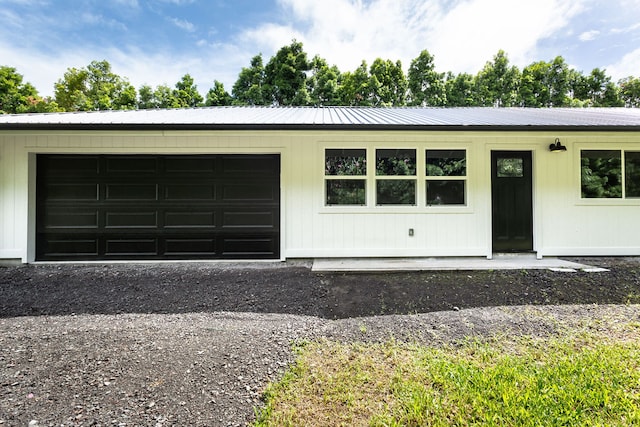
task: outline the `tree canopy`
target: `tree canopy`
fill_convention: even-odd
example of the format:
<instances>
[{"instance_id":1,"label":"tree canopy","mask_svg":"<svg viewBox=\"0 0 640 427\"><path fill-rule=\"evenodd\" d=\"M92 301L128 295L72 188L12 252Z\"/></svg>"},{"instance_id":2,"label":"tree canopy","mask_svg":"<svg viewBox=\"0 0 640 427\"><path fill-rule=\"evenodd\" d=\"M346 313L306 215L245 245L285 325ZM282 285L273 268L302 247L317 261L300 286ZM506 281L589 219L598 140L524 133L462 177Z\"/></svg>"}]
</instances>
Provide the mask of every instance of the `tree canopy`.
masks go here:
<instances>
[{"instance_id":1,"label":"tree canopy","mask_svg":"<svg viewBox=\"0 0 640 427\"><path fill-rule=\"evenodd\" d=\"M211 88L202 96L190 74L186 74L172 87L164 83L154 88L145 84L136 90L127 79L114 73L108 60L94 61L82 68L69 68L55 84L53 99L40 97L35 87L23 79L16 69L8 66L0 66L0 113L171 108L189 108L207 106L250 105L283 106L425 106L466 107L473 106L550 108L555 107L640 107L640 78L631 75L615 83L604 69L596 68L585 74L569 67L562 56L558 56L550 61L537 61L520 69L510 63L507 53L501 50L475 74L437 71L434 57L425 49L410 63L406 75L399 60L376 58L369 67L364 59L355 70L342 71L317 55L310 59L301 42L295 40L281 48L265 63L261 53L253 57L248 66L241 69L230 94L220 81L213 79Z\"/></svg>"}]
</instances>

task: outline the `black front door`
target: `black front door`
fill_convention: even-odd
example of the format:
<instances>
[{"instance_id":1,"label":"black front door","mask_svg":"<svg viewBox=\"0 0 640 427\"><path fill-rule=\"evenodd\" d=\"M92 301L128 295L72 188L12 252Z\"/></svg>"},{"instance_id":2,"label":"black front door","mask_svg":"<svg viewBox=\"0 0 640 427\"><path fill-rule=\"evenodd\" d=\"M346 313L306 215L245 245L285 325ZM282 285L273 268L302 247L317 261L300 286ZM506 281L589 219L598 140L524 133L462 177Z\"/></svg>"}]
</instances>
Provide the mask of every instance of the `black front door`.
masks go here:
<instances>
[{"instance_id":1,"label":"black front door","mask_svg":"<svg viewBox=\"0 0 640 427\"><path fill-rule=\"evenodd\" d=\"M492 235L494 252L520 252L533 251L532 189L532 157L530 151L492 151Z\"/></svg>"}]
</instances>

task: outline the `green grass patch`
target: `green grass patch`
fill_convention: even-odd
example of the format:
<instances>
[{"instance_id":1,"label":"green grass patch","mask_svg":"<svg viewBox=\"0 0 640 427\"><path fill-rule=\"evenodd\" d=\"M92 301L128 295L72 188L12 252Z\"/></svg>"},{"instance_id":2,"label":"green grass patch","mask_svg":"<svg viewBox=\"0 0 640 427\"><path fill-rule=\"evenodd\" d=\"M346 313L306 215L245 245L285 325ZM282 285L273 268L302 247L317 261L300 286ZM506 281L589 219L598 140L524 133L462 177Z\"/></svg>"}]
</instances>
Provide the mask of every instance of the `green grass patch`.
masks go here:
<instances>
[{"instance_id":1,"label":"green grass patch","mask_svg":"<svg viewBox=\"0 0 640 427\"><path fill-rule=\"evenodd\" d=\"M483 425L517 426L599 425L616 426L640 425L640 329L629 324L617 338L608 335L583 333L548 339L521 338L511 339L504 337L481 341L470 340L459 345L437 348L391 342L377 345L353 344L346 345L327 341L308 343L299 349L297 361L280 382L270 385L265 394L266 407L258 411L256 426L459 426Z\"/></svg>"}]
</instances>

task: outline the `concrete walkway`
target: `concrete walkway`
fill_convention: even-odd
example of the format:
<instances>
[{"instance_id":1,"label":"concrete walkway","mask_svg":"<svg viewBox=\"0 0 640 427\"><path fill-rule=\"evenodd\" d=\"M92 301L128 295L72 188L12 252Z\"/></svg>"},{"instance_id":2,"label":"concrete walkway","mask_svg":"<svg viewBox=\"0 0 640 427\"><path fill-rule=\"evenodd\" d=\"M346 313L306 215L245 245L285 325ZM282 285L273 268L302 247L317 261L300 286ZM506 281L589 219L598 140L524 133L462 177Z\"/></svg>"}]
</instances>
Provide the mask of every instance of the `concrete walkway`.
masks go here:
<instances>
[{"instance_id":1,"label":"concrete walkway","mask_svg":"<svg viewBox=\"0 0 640 427\"><path fill-rule=\"evenodd\" d=\"M323 272L368 272L401 271L433 271L456 270L468 271L475 270L513 270L546 269L565 272L575 272L579 270L590 272L608 271L608 270L594 266L564 260L554 257L545 257L539 260L533 254L495 254L492 260L482 257L441 257L419 258L352 258L314 259L312 271Z\"/></svg>"}]
</instances>

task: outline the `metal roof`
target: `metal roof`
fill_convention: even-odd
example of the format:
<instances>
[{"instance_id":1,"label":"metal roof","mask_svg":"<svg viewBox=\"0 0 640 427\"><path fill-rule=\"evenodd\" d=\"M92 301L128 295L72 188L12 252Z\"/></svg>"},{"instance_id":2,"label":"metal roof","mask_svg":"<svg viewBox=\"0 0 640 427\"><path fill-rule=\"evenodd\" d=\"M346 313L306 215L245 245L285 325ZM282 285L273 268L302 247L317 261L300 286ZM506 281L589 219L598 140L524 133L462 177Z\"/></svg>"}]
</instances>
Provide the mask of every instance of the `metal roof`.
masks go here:
<instances>
[{"instance_id":1,"label":"metal roof","mask_svg":"<svg viewBox=\"0 0 640 427\"><path fill-rule=\"evenodd\" d=\"M132 129L353 129L418 129L429 130L446 129L493 130L497 128L514 130L531 129L576 129L580 128L622 130L640 130L640 108L562 108L544 109L522 108L418 108L332 107L208 107L204 108L139 110L133 111L106 111L5 115L0 115L0 129L98 129L103 130Z\"/></svg>"}]
</instances>

